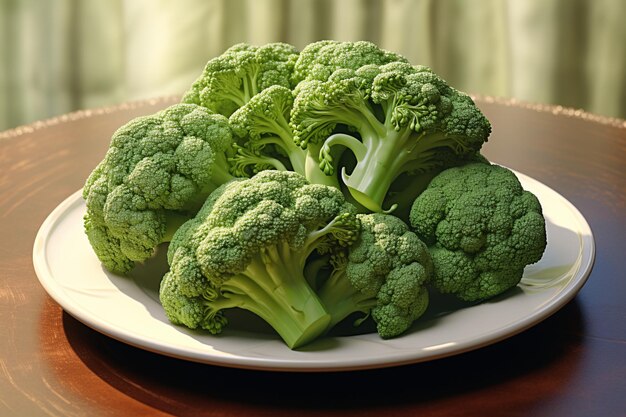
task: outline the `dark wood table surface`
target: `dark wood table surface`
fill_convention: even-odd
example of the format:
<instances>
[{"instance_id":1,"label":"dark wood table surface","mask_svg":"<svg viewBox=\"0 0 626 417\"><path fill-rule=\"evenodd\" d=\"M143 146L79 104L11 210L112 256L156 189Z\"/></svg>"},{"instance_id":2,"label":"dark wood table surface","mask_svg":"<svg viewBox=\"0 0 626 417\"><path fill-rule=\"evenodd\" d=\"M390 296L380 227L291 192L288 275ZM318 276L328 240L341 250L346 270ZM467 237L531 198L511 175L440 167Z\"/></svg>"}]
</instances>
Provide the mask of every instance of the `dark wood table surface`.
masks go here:
<instances>
[{"instance_id":1,"label":"dark wood table surface","mask_svg":"<svg viewBox=\"0 0 626 417\"><path fill-rule=\"evenodd\" d=\"M531 105L487 98L476 99L495 128L483 152L488 158L536 178L565 196L584 214L593 231L597 248L595 265L587 283L575 298L555 314L527 331L481 349L434 361L377 370L322 373L288 373L244 370L193 363L149 353L101 335L70 316L48 296L39 283L32 264L32 247L37 230L45 218L62 200L82 186L86 177L106 151L112 131L133 117L151 113L175 101L173 97L80 112L0 133L0 229L0 416L121 416L190 415L223 416L402 416L626 416L626 122L558 107Z\"/></svg>"}]
</instances>

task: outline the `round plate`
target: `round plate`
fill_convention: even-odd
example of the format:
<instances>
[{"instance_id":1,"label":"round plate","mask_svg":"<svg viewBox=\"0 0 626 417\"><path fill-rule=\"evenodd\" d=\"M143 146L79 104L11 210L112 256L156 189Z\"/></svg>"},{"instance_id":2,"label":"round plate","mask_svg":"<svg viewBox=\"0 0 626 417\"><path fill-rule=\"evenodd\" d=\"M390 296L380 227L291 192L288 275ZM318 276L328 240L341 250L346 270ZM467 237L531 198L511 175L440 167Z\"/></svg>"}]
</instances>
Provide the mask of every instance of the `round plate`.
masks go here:
<instances>
[{"instance_id":1,"label":"round plate","mask_svg":"<svg viewBox=\"0 0 626 417\"><path fill-rule=\"evenodd\" d=\"M231 323L221 335L216 336L172 325L167 319L158 300L158 287L162 272L166 266L163 247L151 261L137 267L129 276L119 276L106 271L95 256L83 231L84 202L79 191L69 197L52 212L42 225L35 240L33 258L35 269L41 283L50 296L70 314L88 326L115 339L153 352L198 362L242 368L293 371L335 371L385 367L430 360L478 348L514 335L536 324L554 313L572 299L585 283L593 264L595 248L591 229L581 213L568 201L552 189L533 179L518 173L522 185L537 196L542 204L546 221L548 244L543 257L539 262L526 268L522 282L515 288L487 302L471 306L455 304L433 298L427 311L404 336L384 341L375 333L323 337L298 350L290 350L270 328L254 316L239 313L232 316Z\"/></svg>"}]
</instances>

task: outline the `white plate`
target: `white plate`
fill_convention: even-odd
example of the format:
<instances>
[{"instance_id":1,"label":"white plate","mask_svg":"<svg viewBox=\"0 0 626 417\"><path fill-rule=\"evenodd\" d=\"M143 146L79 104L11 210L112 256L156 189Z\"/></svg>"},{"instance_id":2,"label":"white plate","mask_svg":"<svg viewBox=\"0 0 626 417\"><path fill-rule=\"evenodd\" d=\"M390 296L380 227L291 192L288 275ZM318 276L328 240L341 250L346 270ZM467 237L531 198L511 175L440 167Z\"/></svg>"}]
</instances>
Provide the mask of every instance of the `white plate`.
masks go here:
<instances>
[{"instance_id":1,"label":"white plate","mask_svg":"<svg viewBox=\"0 0 626 417\"><path fill-rule=\"evenodd\" d=\"M374 333L322 338L299 350L292 351L262 322L251 316L236 316L221 336L214 336L172 325L167 319L158 301L159 270L164 267L163 255L137 268L130 277L117 276L103 269L93 252L83 231L84 204L79 191L70 196L53 211L42 225L35 240L33 258L36 272L43 287L68 313L95 330L121 341L153 352L198 362L243 368L296 371L348 370L384 367L430 360L478 348L517 334L550 316L572 299L584 284L591 270L594 258L594 241L589 225L579 211L561 195L534 179L518 174L524 188L535 193L541 202L547 222L548 247L541 261L526 268L522 284L494 300L470 307L454 308L432 299L430 311L421 318L408 333L395 339L383 341Z\"/></svg>"}]
</instances>

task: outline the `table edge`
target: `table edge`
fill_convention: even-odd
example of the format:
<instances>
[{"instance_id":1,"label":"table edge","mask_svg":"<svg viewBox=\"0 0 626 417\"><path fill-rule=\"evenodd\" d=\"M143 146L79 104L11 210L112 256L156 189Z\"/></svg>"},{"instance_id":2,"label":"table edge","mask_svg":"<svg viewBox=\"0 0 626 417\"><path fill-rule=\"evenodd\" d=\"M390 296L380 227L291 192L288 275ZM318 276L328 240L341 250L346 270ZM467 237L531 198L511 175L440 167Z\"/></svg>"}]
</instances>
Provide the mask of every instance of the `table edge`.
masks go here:
<instances>
[{"instance_id":1,"label":"table edge","mask_svg":"<svg viewBox=\"0 0 626 417\"><path fill-rule=\"evenodd\" d=\"M72 121L84 119L95 116L162 104L180 102L180 95L168 95L145 99L128 101L117 104L74 111L57 116L22 125L0 132L0 140L18 137L48 127ZM576 108L559 105L535 103L514 98L475 94L469 95L478 103L502 105L508 107L515 107L542 113L549 113L559 116L564 116L588 121L620 129L626 129L626 119L601 115Z\"/></svg>"}]
</instances>

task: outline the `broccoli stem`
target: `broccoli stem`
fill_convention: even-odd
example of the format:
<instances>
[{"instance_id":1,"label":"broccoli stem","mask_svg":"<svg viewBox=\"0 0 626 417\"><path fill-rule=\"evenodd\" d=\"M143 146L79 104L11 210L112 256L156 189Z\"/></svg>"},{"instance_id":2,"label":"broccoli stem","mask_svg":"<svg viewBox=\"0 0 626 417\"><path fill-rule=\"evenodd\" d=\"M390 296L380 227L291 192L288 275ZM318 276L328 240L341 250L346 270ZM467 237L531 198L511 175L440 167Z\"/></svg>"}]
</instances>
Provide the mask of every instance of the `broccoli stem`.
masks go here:
<instances>
[{"instance_id":1,"label":"broccoli stem","mask_svg":"<svg viewBox=\"0 0 626 417\"><path fill-rule=\"evenodd\" d=\"M182 225L193 217L193 215L190 215L183 212L170 211L166 211L165 215L166 217L166 223L165 232L161 241L161 243L167 242L171 241L175 233Z\"/></svg>"},{"instance_id":2,"label":"broccoli stem","mask_svg":"<svg viewBox=\"0 0 626 417\"><path fill-rule=\"evenodd\" d=\"M326 185L331 186L336 188L340 188L340 184L336 175L326 175L320 168L320 164L317 156L319 152L316 148L311 145L310 144L308 149L305 153L305 167L302 173L310 183Z\"/></svg>"},{"instance_id":3,"label":"broccoli stem","mask_svg":"<svg viewBox=\"0 0 626 417\"><path fill-rule=\"evenodd\" d=\"M408 148L407 143L412 131L406 130L399 132L392 128L388 128L385 135L381 137L368 135L363 137L362 142L365 146L365 153L362 148L349 147L359 150L354 154L357 158L357 164L351 173L346 173L344 168L342 172L343 182L348 188L352 196L361 204L373 212L386 212L382 207L383 201L393 181L403 171L399 169L411 152ZM343 138L343 142L348 142ZM392 207L389 211L396 207Z\"/></svg>"},{"instance_id":4,"label":"broccoli stem","mask_svg":"<svg viewBox=\"0 0 626 417\"><path fill-rule=\"evenodd\" d=\"M216 89L216 93L214 98L220 98L224 100L228 100L235 104L236 108L243 106L247 101L244 94L240 88L236 87L234 83L226 81L219 83L219 88Z\"/></svg>"},{"instance_id":5,"label":"broccoli stem","mask_svg":"<svg viewBox=\"0 0 626 417\"><path fill-rule=\"evenodd\" d=\"M250 74L242 79L244 103L250 102L250 99L258 93L257 82L258 68L250 72Z\"/></svg>"},{"instance_id":6,"label":"broccoli stem","mask_svg":"<svg viewBox=\"0 0 626 417\"><path fill-rule=\"evenodd\" d=\"M230 171L234 174L243 177L247 177L252 175L257 172L259 166L264 168L269 166L277 170L287 170L287 167L280 161L278 159L256 153L248 148L243 147L239 147L235 155L229 158L229 161L231 165ZM252 174L247 169L251 166L253 167Z\"/></svg>"},{"instance_id":7,"label":"broccoli stem","mask_svg":"<svg viewBox=\"0 0 626 417\"><path fill-rule=\"evenodd\" d=\"M345 273L345 269L340 268L333 271L328 279L318 291L319 298L331 317L329 329L333 327L350 315L357 312L363 313L367 317L370 313L371 309L375 307L377 303L376 297L369 296L357 290L350 282ZM354 325L358 325L363 320L357 320Z\"/></svg>"},{"instance_id":8,"label":"broccoli stem","mask_svg":"<svg viewBox=\"0 0 626 417\"><path fill-rule=\"evenodd\" d=\"M280 122L273 120L265 122L268 129L276 133L276 137L264 138L261 140L265 143L272 143L280 147L287 155L292 166L292 170L305 176L310 183L327 185L339 188L339 183L337 177L333 175L327 175L320 169L317 157L318 152L309 150L304 150L294 142L292 132L286 120L282 119Z\"/></svg>"},{"instance_id":9,"label":"broccoli stem","mask_svg":"<svg viewBox=\"0 0 626 417\"><path fill-rule=\"evenodd\" d=\"M284 123L279 123L275 121L267 122L268 131L269 129L277 135L261 139L260 144L273 144L280 147L287 155L292 166L293 171L300 173L304 175L306 171L305 168L305 151L296 145L290 132L290 130L284 131L289 127L285 127Z\"/></svg>"},{"instance_id":10,"label":"broccoli stem","mask_svg":"<svg viewBox=\"0 0 626 417\"><path fill-rule=\"evenodd\" d=\"M323 255L308 261L305 266L304 271L304 275L312 289L316 290L320 287L320 283L325 275L324 271L328 268L330 255Z\"/></svg>"},{"instance_id":11,"label":"broccoli stem","mask_svg":"<svg viewBox=\"0 0 626 417\"><path fill-rule=\"evenodd\" d=\"M240 84L230 77L222 78L216 77L213 81L216 85L213 99L229 100L238 108L246 104L258 91L256 84L256 72L248 76L244 75L240 80ZM230 114L226 114L228 117Z\"/></svg>"},{"instance_id":12,"label":"broccoli stem","mask_svg":"<svg viewBox=\"0 0 626 417\"><path fill-rule=\"evenodd\" d=\"M357 160L364 159L367 152L367 147L355 137L347 134L337 133L332 135L325 141L320 153L320 159L329 157L330 152L330 148L334 146L342 146L347 148L353 153Z\"/></svg>"},{"instance_id":13,"label":"broccoli stem","mask_svg":"<svg viewBox=\"0 0 626 417\"><path fill-rule=\"evenodd\" d=\"M226 155L221 154L216 157L215 162L212 167L211 180L213 188L217 188L222 185L236 178L231 174L230 169L230 164Z\"/></svg>"},{"instance_id":14,"label":"broccoli stem","mask_svg":"<svg viewBox=\"0 0 626 417\"><path fill-rule=\"evenodd\" d=\"M262 318L274 328L290 348L297 348L315 339L325 332L331 319L318 297L308 284L303 273L303 262L298 253L294 253L287 244L269 247L263 254L254 258L243 272L231 277L222 285L221 290L226 307L239 307L250 311Z\"/></svg>"},{"instance_id":15,"label":"broccoli stem","mask_svg":"<svg viewBox=\"0 0 626 417\"><path fill-rule=\"evenodd\" d=\"M381 206L393 182L402 174L406 172L425 172L433 168L438 164L432 160L436 155L436 149L446 147L450 148L456 153L461 153L466 150L458 139L438 133L432 134L418 133L408 128L397 130L391 126L387 126L385 134L381 136L363 135L362 141L367 150L363 157L363 152L355 153L357 157L357 164L351 173L342 172L343 181L348 188L352 196L361 204L373 212L392 212L396 205L386 210ZM344 138L342 142L348 143Z\"/></svg>"}]
</instances>

